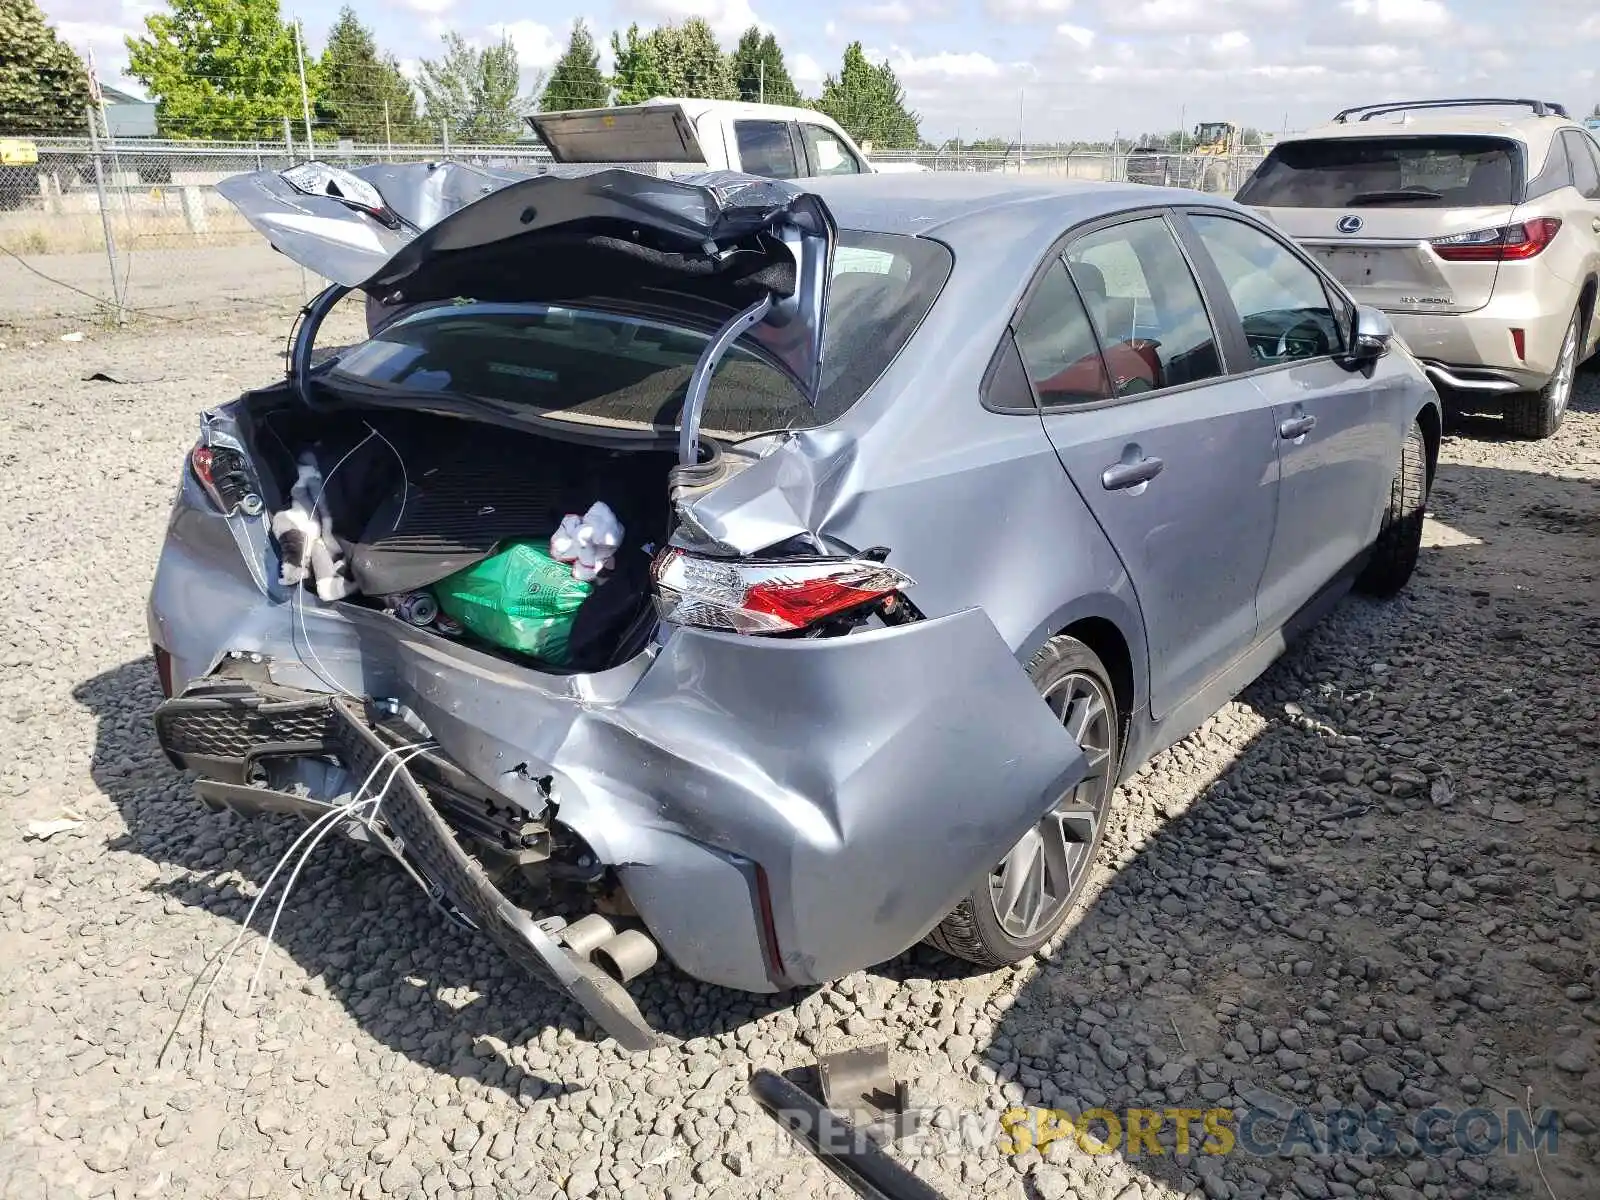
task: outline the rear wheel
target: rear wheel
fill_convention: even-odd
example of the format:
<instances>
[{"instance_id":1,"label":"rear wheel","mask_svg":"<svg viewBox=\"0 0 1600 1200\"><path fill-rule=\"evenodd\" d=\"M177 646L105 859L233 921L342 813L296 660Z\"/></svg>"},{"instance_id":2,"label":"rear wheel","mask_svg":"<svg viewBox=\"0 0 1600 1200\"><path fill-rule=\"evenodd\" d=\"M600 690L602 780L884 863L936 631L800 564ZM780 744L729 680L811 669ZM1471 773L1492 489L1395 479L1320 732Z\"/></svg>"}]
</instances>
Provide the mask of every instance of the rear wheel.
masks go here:
<instances>
[{"instance_id":1,"label":"rear wheel","mask_svg":"<svg viewBox=\"0 0 1600 1200\"><path fill-rule=\"evenodd\" d=\"M1062 634L1044 645L1027 669L1041 695L1083 751L1090 767L1087 778L1060 798L974 890L928 936L929 943L951 955L988 967L1011 964L1026 958L1044 945L1065 921L1087 881L1104 830L1120 758L1121 719L1105 667L1086 644Z\"/></svg>"},{"instance_id":2,"label":"rear wheel","mask_svg":"<svg viewBox=\"0 0 1600 1200\"><path fill-rule=\"evenodd\" d=\"M1574 311L1561 347L1556 368L1547 384L1539 391L1520 394L1509 398L1505 403L1504 415L1511 432L1517 437L1536 440L1550 437L1559 429L1570 400L1583 334L1582 307Z\"/></svg>"},{"instance_id":3,"label":"rear wheel","mask_svg":"<svg viewBox=\"0 0 1600 1200\"><path fill-rule=\"evenodd\" d=\"M1412 576L1419 555L1428 490L1426 442L1420 424L1414 420L1402 448L1401 458L1391 486L1391 494L1369 562L1355 582L1358 590L1386 599L1402 590Z\"/></svg>"}]
</instances>

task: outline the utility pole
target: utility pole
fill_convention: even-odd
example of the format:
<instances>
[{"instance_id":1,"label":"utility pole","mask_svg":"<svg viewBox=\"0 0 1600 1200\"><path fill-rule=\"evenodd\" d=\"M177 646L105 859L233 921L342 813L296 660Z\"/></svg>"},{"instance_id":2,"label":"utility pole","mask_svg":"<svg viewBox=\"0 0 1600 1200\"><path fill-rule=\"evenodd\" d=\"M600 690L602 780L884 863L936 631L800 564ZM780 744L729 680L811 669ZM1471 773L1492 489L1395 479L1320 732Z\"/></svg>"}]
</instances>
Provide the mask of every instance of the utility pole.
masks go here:
<instances>
[{"instance_id":1,"label":"utility pole","mask_svg":"<svg viewBox=\"0 0 1600 1200\"><path fill-rule=\"evenodd\" d=\"M1023 160L1025 99L1025 86L1019 86L1019 109L1017 143L1018 163L1018 172L1022 174Z\"/></svg>"},{"instance_id":2,"label":"utility pole","mask_svg":"<svg viewBox=\"0 0 1600 1200\"><path fill-rule=\"evenodd\" d=\"M764 70L765 66L764 61L758 63L758 102L764 104Z\"/></svg>"},{"instance_id":3,"label":"utility pole","mask_svg":"<svg viewBox=\"0 0 1600 1200\"><path fill-rule=\"evenodd\" d=\"M298 17L294 24L294 31L305 132L309 156L311 156L312 138L312 123L306 79L301 24Z\"/></svg>"},{"instance_id":4,"label":"utility pole","mask_svg":"<svg viewBox=\"0 0 1600 1200\"><path fill-rule=\"evenodd\" d=\"M118 259L102 168L100 143L94 104L90 103L86 110L90 139L91 154L96 192L107 256L117 325L125 321L124 297L118 271Z\"/></svg>"},{"instance_id":5,"label":"utility pole","mask_svg":"<svg viewBox=\"0 0 1600 1200\"><path fill-rule=\"evenodd\" d=\"M388 100L386 98L383 103L384 107L384 117L386 148L391 155L393 150L392 133L390 121L390 108Z\"/></svg>"}]
</instances>

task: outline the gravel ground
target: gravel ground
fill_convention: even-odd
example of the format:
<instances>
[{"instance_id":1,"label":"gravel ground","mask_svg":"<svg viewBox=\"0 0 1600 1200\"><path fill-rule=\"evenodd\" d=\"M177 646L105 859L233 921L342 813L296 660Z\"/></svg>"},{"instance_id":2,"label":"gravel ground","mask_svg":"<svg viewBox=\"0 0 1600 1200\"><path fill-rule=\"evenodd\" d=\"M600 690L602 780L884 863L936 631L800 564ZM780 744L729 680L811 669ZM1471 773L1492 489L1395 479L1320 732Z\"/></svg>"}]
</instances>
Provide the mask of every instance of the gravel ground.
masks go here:
<instances>
[{"instance_id":1,"label":"gravel ground","mask_svg":"<svg viewBox=\"0 0 1600 1200\"><path fill-rule=\"evenodd\" d=\"M1010 971L971 975L928 950L804 995L754 999L656 971L637 987L645 1009L688 1040L636 1059L585 1039L581 1014L515 974L486 943L444 928L393 866L326 843L296 889L255 999L245 989L261 940L252 934L213 1004L204 1042L190 1030L157 1056L202 962L235 936L249 902L298 826L203 813L156 749L147 718L158 697L141 615L168 503L198 408L275 372L284 328L258 318L234 328L161 325L66 344L12 336L0 398L0 764L0 1196L340 1196L697 1197L846 1195L816 1163L794 1152L743 1092L751 1066L796 1067L820 1050L886 1037L919 1102L940 1105L929 1130L895 1148L949 1195L1137 1200L1366 1196L1407 1200L1517 1195L1572 1200L1600 1195L1600 829L1594 820L1600 777L1600 559L1600 377L1586 373L1565 429L1550 443L1500 442L1493 421L1472 422L1447 440L1419 575L1406 595L1386 605L1352 599L1253 688L1123 789L1107 856L1084 914L1040 960ZM1298 1137L1280 1153L1178 1154L1170 1123L1139 1153L1095 1154L1069 1137L1021 1154L1002 1154L995 1122L1012 1106L1226 1109L1311 1135L1335 1108L1398 1113L1402 1125L1429 1108L1560 1111L1557 1145L1511 1155L1424 1154L1404 1135L1391 1155ZM69 817L83 824L45 840L28 837L29 822Z\"/></svg>"}]
</instances>

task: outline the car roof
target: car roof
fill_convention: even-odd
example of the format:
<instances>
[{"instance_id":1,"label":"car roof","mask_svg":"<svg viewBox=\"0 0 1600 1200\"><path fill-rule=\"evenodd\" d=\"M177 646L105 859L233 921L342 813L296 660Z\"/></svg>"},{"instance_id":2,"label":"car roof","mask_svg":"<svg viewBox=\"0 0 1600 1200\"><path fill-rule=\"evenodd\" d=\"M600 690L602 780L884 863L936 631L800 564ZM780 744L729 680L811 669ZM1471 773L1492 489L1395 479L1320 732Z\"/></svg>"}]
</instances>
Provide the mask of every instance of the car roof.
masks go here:
<instances>
[{"instance_id":1,"label":"car roof","mask_svg":"<svg viewBox=\"0 0 1600 1200\"><path fill-rule=\"evenodd\" d=\"M1538 155L1562 129L1584 130L1581 125L1569 119L1556 116L1496 116L1479 113L1434 111L1402 113L1346 122L1332 122L1279 138L1277 145L1316 140L1394 137L1426 135L1472 135L1508 138L1522 142Z\"/></svg>"},{"instance_id":2,"label":"car roof","mask_svg":"<svg viewBox=\"0 0 1600 1200\"><path fill-rule=\"evenodd\" d=\"M933 172L904 174L819 176L804 180L804 187L822 198L841 228L881 233L929 236L951 243L981 240L1003 227L1008 236L1031 237L1041 253L1072 225L1125 211L1174 204L1206 204L1233 208L1231 201L1191 190L1051 177L1032 177L1000 172Z\"/></svg>"}]
</instances>

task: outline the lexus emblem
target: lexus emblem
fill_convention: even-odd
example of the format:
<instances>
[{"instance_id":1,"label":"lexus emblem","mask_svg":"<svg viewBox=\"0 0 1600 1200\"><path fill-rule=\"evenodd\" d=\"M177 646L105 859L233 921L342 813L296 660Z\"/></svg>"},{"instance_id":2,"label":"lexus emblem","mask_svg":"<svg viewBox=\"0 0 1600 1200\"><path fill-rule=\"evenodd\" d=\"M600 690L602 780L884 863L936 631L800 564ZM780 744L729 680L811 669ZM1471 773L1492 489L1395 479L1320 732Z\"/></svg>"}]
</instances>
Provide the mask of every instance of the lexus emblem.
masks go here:
<instances>
[{"instance_id":1,"label":"lexus emblem","mask_svg":"<svg viewBox=\"0 0 1600 1200\"><path fill-rule=\"evenodd\" d=\"M1358 232L1363 228L1364 222L1360 216L1353 214L1348 214L1338 219L1336 227L1340 233L1353 234Z\"/></svg>"}]
</instances>

